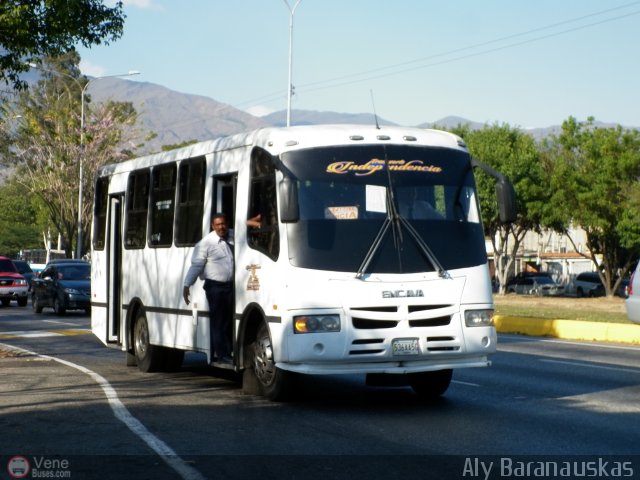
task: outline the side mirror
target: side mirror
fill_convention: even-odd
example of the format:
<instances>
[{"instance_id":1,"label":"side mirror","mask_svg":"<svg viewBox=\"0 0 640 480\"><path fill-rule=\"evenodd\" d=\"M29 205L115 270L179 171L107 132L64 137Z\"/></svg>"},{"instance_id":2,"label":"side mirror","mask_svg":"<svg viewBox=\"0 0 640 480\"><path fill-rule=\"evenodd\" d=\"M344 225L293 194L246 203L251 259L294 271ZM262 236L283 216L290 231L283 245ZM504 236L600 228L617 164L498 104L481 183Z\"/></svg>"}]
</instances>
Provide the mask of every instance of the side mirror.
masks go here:
<instances>
[{"instance_id":1,"label":"side mirror","mask_svg":"<svg viewBox=\"0 0 640 480\"><path fill-rule=\"evenodd\" d=\"M509 223L514 222L517 218L517 206L515 190L512 183L506 176L484 163L475 158L471 158L471 166L479 168L496 180L496 184L495 188L499 212L499 217L502 223Z\"/></svg>"},{"instance_id":2,"label":"side mirror","mask_svg":"<svg viewBox=\"0 0 640 480\"><path fill-rule=\"evenodd\" d=\"M298 192L296 184L292 179L287 176L286 175L279 184L279 201L280 199L279 209L280 221L284 223L296 223L299 219Z\"/></svg>"},{"instance_id":3,"label":"side mirror","mask_svg":"<svg viewBox=\"0 0 640 480\"><path fill-rule=\"evenodd\" d=\"M496 183L495 190L498 204L499 216L501 223L510 223L515 221L517 217L517 206L515 190L512 184L505 176Z\"/></svg>"}]
</instances>

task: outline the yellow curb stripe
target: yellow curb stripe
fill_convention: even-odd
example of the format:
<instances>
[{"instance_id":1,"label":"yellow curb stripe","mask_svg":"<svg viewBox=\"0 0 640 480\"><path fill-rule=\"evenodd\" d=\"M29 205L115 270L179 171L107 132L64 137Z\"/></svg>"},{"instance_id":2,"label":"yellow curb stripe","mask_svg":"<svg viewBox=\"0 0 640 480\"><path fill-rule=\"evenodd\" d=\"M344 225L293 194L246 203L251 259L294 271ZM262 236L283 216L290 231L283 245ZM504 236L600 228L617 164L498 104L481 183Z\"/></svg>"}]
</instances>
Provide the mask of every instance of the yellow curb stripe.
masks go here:
<instances>
[{"instance_id":1,"label":"yellow curb stripe","mask_svg":"<svg viewBox=\"0 0 640 480\"><path fill-rule=\"evenodd\" d=\"M90 334L93 332L91 330L87 329L66 329L64 330L55 330L55 333L59 333L59 334L68 336L85 335Z\"/></svg>"},{"instance_id":2,"label":"yellow curb stripe","mask_svg":"<svg viewBox=\"0 0 640 480\"><path fill-rule=\"evenodd\" d=\"M501 333L512 333L536 336L544 336L575 340L598 341L640 344L640 325L630 324L610 323L592 322L573 320L557 320L517 317L497 315L494 319L497 331Z\"/></svg>"}]
</instances>

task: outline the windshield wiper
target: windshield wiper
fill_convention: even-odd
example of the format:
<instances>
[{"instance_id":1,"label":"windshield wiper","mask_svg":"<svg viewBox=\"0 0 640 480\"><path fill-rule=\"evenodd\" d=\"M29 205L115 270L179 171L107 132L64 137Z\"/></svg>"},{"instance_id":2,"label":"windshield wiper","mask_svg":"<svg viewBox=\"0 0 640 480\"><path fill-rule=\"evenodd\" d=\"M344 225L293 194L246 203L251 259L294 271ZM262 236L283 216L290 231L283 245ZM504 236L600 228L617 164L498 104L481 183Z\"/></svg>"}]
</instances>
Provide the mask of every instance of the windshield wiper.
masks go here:
<instances>
[{"instance_id":1,"label":"windshield wiper","mask_svg":"<svg viewBox=\"0 0 640 480\"><path fill-rule=\"evenodd\" d=\"M449 273L445 270L443 266L430 248L411 224L403 217L399 216L398 218L402 226L404 226L413 238L419 248L438 273L441 278L447 279L451 278Z\"/></svg>"},{"instance_id":2,"label":"windshield wiper","mask_svg":"<svg viewBox=\"0 0 640 480\"><path fill-rule=\"evenodd\" d=\"M384 221L373 242L368 252L360 266L356 274L356 278L361 279L364 275L373 257L379 248L383 240L390 225L390 220L388 216L387 216Z\"/></svg>"},{"instance_id":3,"label":"windshield wiper","mask_svg":"<svg viewBox=\"0 0 640 480\"><path fill-rule=\"evenodd\" d=\"M395 249L397 253L400 270L402 273L402 259L400 246L403 242L402 227L404 226L416 243L418 247L429 262L438 273L441 278L450 278L449 274L444 268L433 252L420 236L413 226L398 212L393 192L392 180L388 164L388 160L385 155L385 165L387 172L387 178L388 182L386 199L387 209L387 215L370 248L359 268L356 274L356 278L361 279L365 273L374 256L380 247L380 246L390 226L392 229Z\"/></svg>"}]
</instances>

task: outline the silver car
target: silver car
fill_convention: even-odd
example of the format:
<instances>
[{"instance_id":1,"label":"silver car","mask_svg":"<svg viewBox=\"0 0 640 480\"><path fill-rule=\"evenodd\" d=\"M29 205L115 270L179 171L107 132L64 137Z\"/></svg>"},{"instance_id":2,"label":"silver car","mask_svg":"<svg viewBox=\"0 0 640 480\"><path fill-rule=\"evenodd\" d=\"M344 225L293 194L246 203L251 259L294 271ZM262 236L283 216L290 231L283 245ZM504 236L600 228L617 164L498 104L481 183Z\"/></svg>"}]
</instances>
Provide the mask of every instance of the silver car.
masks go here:
<instances>
[{"instance_id":1,"label":"silver car","mask_svg":"<svg viewBox=\"0 0 640 480\"><path fill-rule=\"evenodd\" d=\"M508 293L512 293L542 296L556 296L564 294L564 286L556 283L549 276L525 276L527 277L517 279L508 286Z\"/></svg>"},{"instance_id":2,"label":"silver car","mask_svg":"<svg viewBox=\"0 0 640 480\"><path fill-rule=\"evenodd\" d=\"M640 272L639 274L640 266L640 261L632 275L628 285L627 294L628 295L625 301L625 306L628 319L633 322L640 324Z\"/></svg>"}]
</instances>

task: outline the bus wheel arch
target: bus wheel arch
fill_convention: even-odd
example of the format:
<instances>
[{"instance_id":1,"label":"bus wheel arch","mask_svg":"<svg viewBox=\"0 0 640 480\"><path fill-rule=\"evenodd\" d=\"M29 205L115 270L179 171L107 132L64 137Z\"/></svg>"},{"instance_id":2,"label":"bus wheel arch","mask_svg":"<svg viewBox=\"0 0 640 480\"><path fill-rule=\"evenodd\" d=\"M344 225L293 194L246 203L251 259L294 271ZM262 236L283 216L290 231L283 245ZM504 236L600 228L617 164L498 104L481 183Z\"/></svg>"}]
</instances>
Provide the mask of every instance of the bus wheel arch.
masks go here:
<instances>
[{"instance_id":1,"label":"bus wheel arch","mask_svg":"<svg viewBox=\"0 0 640 480\"><path fill-rule=\"evenodd\" d=\"M260 324L265 321L264 311L257 305L252 304L248 306L242 316L239 327L236 345L236 352L237 364L242 370L242 386L244 394L257 395L262 395L260 386L254 372L252 363L253 353L253 347Z\"/></svg>"},{"instance_id":2,"label":"bus wheel arch","mask_svg":"<svg viewBox=\"0 0 640 480\"><path fill-rule=\"evenodd\" d=\"M243 317L241 333L238 344L242 361L243 373L243 391L248 394L261 395L273 401L283 401L288 399L293 391L293 374L275 366L270 333L266 317L260 306L254 306L247 309Z\"/></svg>"}]
</instances>

